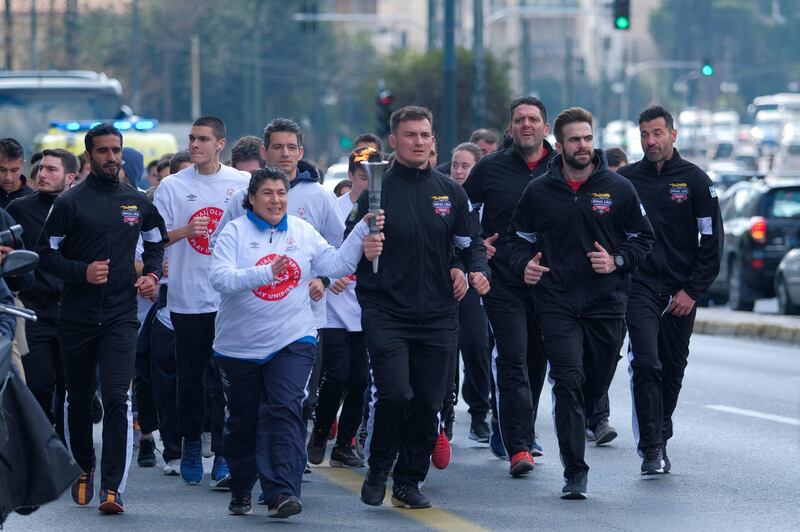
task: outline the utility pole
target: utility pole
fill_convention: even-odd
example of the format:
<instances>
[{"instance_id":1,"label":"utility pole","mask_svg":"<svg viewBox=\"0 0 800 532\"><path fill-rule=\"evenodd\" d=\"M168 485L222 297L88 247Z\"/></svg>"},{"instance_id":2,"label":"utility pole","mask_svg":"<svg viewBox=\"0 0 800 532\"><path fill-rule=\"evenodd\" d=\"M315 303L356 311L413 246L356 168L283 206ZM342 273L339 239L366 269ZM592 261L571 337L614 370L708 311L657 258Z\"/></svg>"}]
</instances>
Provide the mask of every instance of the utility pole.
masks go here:
<instances>
[{"instance_id":1,"label":"utility pole","mask_svg":"<svg viewBox=\"0 0 800 532\"><path fill-rule=\"evenodd\" d=\"M193 121L201 116L201 99L200 76L199 40L198 34L192 34L191 39L191 113Z\"/></svg>"},{"instance_id":2,"label":"utility pole","mask_svg":"<svg viewBox=\"0 0 800 532\"><path fill-rule=\"evenodd\" d=\"M139 113L141 106L141 25L140 0L133 0L131 5L132 9L132 61L131 82L132 96L131 103L135 113Z\"/></svg>"},{"instance_id":3,"label":"utility pole","mask_svg":"<svg viewBox=\"0 0 800 532\"><path fill-rule=\"evenodd\" d=\"M79 52L77 36L79 29L79 22L78 5L77 0L67 0L66 5L66 15L65 19L66 31L66 52L67 50L66 67L79 62Z\"/></svg>"},{"instance_id":4,"label":"utility pole","mask_svg":"<svg viewBox=\"0 0 800 532\"><path fill-rule=\"evenodd\" d=\"M5 34L5 70L12 70L13 66L13 41L12 37L13 33L13 18L11 0L5 0L4 6L5 8L4 18Z\"/></svg>"},{"instance_id":5,"label":"utility pole","mask_svg":"<svg viewBox=\"0 0 800 532\"><path fill-rule=\"evenodd\" d=\"M427 51L432 51L435 47L435 31L436 9L436 0L428 0L428 14L427 37Z\"/></svg>"},{"instance_id":6,"label":"utility pole","mask_svg":"<svg viewBox=\"0 0 800 532\"><path fill-rule=\"evenodd\" d=\"M455 47L455 34L454 30L455 20L455 0L445 0L444 21L444 83L442 96L443 100L443 135L437 145L437 153L448 154L455 145L456 131L456 109L457 93L455 73L456 68Z\"/></svg>"},{"instance_id":7,"label":"utility pole","mask_svg":"<svg viewBox=\"0 0 800 532\"><path fill-rule=\"evenodd\" d=\"M519 46L520 52L519 72L521 84L522 94L528 96L532 91L532 83L531 76L532 70L530 48L530 19L521 17L520 22L521 26L520 30L520 42ZM520 0L522 7L527 6L529 0Z\"/></svg>"},{"instance_id":8,"label":"utility pole","mask_svg":"<svg viewBox=\"0 0 800 532\"><path fill-rule=\"evenodd\" d=\"M30 40L29 44L30 50L30 70L38 70L37 30L38 22L36 0L31 0L30 15Z\"/></svg>"},{"instance_id":9,"label":"utility pole","mask_svg":"<svg viewBox=\"0 0 800 532\"><path fill-rule=\"evenodd\" d=\"M473 0L473 17L474 21L473 34L473 95L472 99L473 121L473 130L478 128L485 127L486 118L485 101L486 103L485 90L485 56L483 48L483 31L484 27L483 12L483 0Z\"/></svg>"},{"instance_id":10,"label":"utility pole","mask_svg":"<svg viewBox=\"0 0 800 532\"><path fill-rule=\"evenodd\" d=\"M56 12L56 0L50 0L47 27L48 28L47 35L46 53L48 58L48 68L52 69L55 68L56 51L55 38Z\"/></svg>"}]
</instances>

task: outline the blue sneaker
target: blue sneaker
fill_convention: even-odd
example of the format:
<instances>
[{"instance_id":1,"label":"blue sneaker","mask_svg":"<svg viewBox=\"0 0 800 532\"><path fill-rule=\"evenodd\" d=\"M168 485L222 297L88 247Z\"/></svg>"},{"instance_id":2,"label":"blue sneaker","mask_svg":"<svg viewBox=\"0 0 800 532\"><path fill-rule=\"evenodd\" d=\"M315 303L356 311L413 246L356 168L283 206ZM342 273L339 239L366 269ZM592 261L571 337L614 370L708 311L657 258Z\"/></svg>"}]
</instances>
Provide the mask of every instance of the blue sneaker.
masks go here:
<instances>
[{"instance_id":1,"label":"blue sneaker","mask_svg":"<svg viewBox=\"0 0 800 532\"><path fill-rule=\"evenodd\" d=\"M216 455L212 469L210 486L213 488L222 490L230 488L230 484L231 476L229 468L223 456Z\"/></svg>"},{"instance_id":2,"label":"blue sneaker","mask_svg":"<svg viewBox=\"0 0 800 532\"><path fill-rule=\"evenodd\" d=\"M203 478L202 449L202 445L201 440L191 440L183 439L180 469L181 476L186 483L192 485L200 484Z\"/></svg>"},{"instance_id":3,"label":"blue sneaker","mask_svg":"<svg viewBox=\"0 0 800 532\"><path fill-rule=\"evenodd\" d=\"M489 440L490 452L496 457L502 460L508 460L508 456L500 435L499 424L495 418L491 418L491 434Z\"/></svg>"},{"instance_id":4,"label":"blue sneaker","mask_svg":"<svg viewBox=\"0 0 800 532\"><path fill-rule=\"evenodd\" d=\"M541 446L535 438L532 444L530 452L533 457L539 457L543 456L543 451Z\"/></svg>"}]
</instances>

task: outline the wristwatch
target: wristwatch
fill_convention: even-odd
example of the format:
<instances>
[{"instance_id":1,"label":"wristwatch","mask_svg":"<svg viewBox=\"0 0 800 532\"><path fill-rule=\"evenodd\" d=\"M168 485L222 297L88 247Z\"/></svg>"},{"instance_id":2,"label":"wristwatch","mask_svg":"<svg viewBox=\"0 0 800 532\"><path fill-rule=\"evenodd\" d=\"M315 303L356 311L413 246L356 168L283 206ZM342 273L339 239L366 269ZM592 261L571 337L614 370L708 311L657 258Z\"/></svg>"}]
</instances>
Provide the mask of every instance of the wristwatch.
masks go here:
<instances>
[{"instance_id":1,"label":"wristwatch","mask_svg":"<svg viewBox=\"0 0 800 532\"><path fill-rule=\"evenodd\" d=\"M614 262L616 267L622 269L625 265L625 260L623 256L619 255L614 255Z\"/></svg>"}]
</instances>

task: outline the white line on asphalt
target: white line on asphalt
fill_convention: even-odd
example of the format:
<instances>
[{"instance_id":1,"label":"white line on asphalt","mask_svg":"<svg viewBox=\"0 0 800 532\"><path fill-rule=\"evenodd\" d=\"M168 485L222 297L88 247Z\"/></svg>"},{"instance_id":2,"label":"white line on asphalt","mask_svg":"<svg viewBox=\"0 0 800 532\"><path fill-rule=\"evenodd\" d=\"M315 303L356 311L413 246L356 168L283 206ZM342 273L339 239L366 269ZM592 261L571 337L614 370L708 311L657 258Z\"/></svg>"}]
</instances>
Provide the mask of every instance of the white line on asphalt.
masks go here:
<instances>
[{"instance_id":1,"label":"white line on asphalt","mask_svg":"<svg viewBox=\"0 0 800 532\"><path fill-rule=\"evenodd\" d=\"M703 405L707 408L714 410L767 420L794 426L800 426L800 419L759 412L751 410L743 409L721 405Z\"/></svg>"}]
</instances>

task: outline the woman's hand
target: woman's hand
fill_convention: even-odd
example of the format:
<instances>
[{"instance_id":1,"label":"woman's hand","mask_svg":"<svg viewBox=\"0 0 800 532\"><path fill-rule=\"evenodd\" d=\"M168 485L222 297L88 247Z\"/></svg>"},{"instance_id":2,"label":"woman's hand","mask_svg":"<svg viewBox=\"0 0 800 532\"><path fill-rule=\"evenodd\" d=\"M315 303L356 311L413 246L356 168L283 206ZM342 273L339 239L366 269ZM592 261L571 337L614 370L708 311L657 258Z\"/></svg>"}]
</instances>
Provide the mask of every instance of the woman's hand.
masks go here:
<instances>
[{"instance_id":1,"label":"woman's hand","mask_svg":"<svg viewBox=\"0 0 800 532\"><path fill-rule=\"evenodd\" d=\"M276 257L270 264L272 271L273 279L277 279L281 273L283 273L286 269L287 262L287 258L284 254Z\"/></svg>"}]
</instances>

